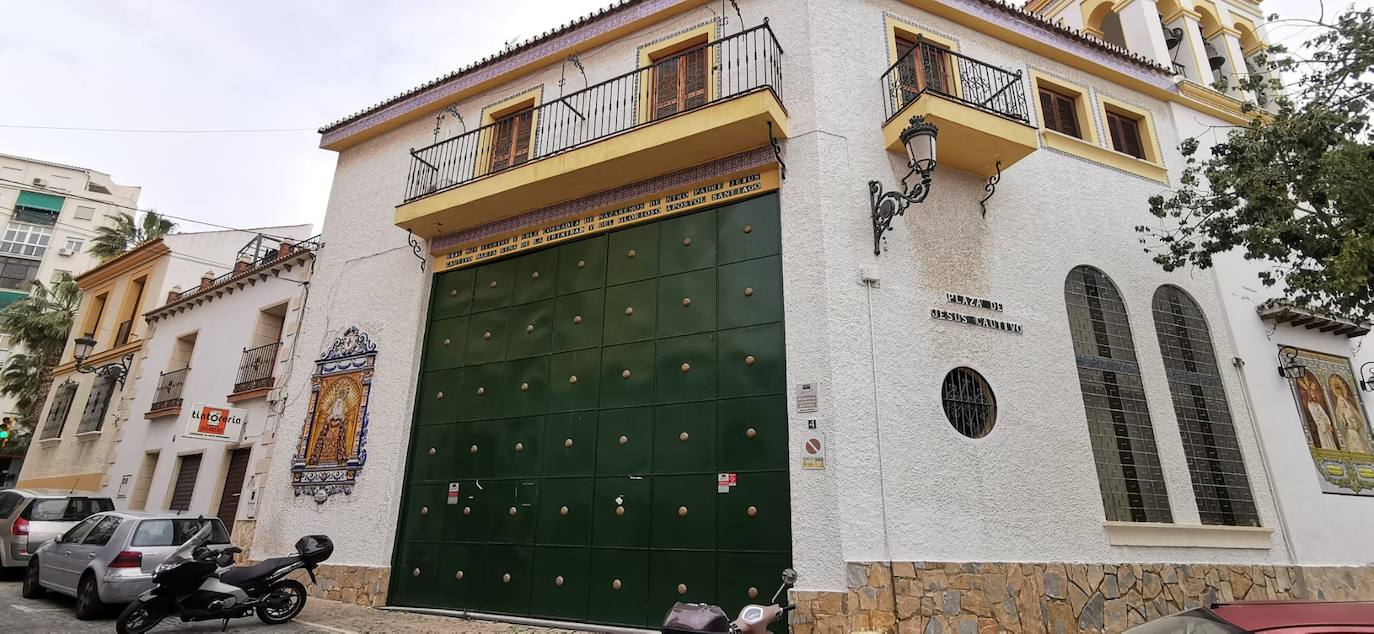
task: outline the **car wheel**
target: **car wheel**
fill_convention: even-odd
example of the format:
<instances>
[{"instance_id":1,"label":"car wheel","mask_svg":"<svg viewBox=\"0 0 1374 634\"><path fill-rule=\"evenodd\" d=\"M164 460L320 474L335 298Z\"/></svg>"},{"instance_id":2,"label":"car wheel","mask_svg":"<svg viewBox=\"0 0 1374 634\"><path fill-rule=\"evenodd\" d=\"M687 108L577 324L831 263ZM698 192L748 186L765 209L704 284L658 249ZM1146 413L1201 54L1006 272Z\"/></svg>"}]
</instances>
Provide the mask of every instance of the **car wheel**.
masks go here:
<instances>
[{"instance_id":1,"label":"car wheel","mask_svg":"<svg viewBox=\"0 0 1374 634\"><path fill-rule=\"evenodd\" d=\"M41 598L45 592L44 588L39 584L39 561L37 557L32 557L29 562L24 575L21 595L27 599L34 599Z\"/></svg>"},{"instance_id":2,"label":"car wheel","mask_svg":"<svg viewBox=\"0 0 1374 634\"><path fill-rule=\"evenodd\" d=\"M89 620L100 617L105 607L99 597L97 584L94 576L89 572L82 577L78 587L75 613L78 620Z\"/></svg>"}]
</instances>

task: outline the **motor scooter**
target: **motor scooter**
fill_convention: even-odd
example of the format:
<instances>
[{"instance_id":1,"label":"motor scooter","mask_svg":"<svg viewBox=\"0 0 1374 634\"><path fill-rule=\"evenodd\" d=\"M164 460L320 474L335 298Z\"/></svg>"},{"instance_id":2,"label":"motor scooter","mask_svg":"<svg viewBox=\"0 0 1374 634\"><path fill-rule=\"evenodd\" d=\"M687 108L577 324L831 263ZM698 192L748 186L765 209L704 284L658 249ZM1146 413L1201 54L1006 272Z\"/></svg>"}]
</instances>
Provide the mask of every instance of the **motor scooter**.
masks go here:
<instances>
[{"instance_id":1,"label":"motor scooter","mask_svg":"<svg viewBox=\"0 0 1374 634\"><path fill-rule=\"evenodd\" d=\"M236 547L216 551L206 547L213 524L205 521L204 527L158 565L153 574L154 587L142 594L122 612L115 625L118 634L141 634L155 627L167 616L175 614L184 622L223 619L226 627L230 619L244 617L254 613L266 624L280 624L292 620L304 609L307 593L303 584L285 576L298 569L305 569L315 583L314 568L332 554L332 541L324 535L307 536L297 541L295 554L265 560L254 565L233 566L233 555L243 551Z\"/></svg>"},{"instance_id":2,"label":"motor scooter","mask_svg":"<svg viewBox=\"0 0 1374 634\"><path fill-rule=\"evenodd\" d=\"M723 610L717 606L701 603L675 603L665 617L661 632L665 634L764 634L769 624L796 608L795 604L790 603L787 594L797 581L797 573L789 567L782 572L782 584L775 593L768 605L747 604L734 621L729 621Z\"/></svg>"}]
</instances>

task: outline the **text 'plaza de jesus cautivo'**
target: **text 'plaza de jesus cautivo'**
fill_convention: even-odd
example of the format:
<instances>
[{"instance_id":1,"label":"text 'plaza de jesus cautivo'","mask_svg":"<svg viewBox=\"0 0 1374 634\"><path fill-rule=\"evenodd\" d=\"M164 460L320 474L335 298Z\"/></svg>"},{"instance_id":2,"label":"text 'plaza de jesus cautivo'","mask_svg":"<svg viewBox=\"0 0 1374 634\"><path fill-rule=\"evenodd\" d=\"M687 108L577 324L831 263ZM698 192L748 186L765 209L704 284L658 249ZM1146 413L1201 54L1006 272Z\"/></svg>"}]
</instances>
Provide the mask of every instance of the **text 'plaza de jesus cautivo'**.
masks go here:
<instances>
[{"instance_id":1,"label":"text 'plaza de jesus cautivo'","mask_svg":"<svg viewBox=\"0 0 1374 634\"><path fill-rule=\"evenodd\" d=\"M1203 602L1287 598L1374 599L1374 451L1368 416L1374 380L1360 374L1367 325L1284 303L1255 277L1263 264L1225 257L1213 269L1164 272L1141 249L1135 227L1148 217L1148 198L1174 187L1184 166L1178 143L1215 126L1247 124L1250 95L1215 80L1247 71L1267 40L1260 2L1244 0L848 0L626 0L323 127L320 146L339 154L328 210L289 378L280 441L263 478L251 542L254 560L286 553L300 534L328 531L337 546L317 591L333 599L611 629L656 627L674 601L718 603L729 614L769 596L785 566L800 573L790 631L1117 631Z\"/></svg>"}]
</instances>

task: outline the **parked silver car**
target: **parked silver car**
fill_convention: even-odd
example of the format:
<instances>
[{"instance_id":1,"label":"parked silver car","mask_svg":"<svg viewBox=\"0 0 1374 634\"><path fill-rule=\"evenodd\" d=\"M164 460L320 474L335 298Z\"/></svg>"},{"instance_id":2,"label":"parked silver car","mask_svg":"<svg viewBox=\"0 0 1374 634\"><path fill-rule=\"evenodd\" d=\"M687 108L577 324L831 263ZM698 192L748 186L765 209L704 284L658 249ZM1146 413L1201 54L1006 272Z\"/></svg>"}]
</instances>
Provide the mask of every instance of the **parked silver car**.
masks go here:
<instances>
[{"instance_id":1,"label":"parked silver car","mask_svg":"<svg viewBox=\"0 0 1374 634\"><path fill-rule=\"evenodd\" d=\"M25 489L0 490L0 567L23 567L27 562L31 554L49 540L65 532L94 513L111 510L115 507L109 497L94 497L84 493L75 493L65 490Z\"/></svg>"},{"instance_id":2,"label":"parked silver car","mask_svg":"<svg viewBox=\"0 0 1374 634\"><path fill-rule=\"evenodd\" d=\"M184 542L196 534L207 522L213 524L207 547L218 550L229 546L229 535L220 519L191 517L170 512L136 512L110 511L92 515L33 553L25 573L22 593L25 598L36 598L49 590L76 597L76 617L84 620L98 617L107 603L128 603L153 586L152 578L155 568Z\"/></svg>"}]
</instances>

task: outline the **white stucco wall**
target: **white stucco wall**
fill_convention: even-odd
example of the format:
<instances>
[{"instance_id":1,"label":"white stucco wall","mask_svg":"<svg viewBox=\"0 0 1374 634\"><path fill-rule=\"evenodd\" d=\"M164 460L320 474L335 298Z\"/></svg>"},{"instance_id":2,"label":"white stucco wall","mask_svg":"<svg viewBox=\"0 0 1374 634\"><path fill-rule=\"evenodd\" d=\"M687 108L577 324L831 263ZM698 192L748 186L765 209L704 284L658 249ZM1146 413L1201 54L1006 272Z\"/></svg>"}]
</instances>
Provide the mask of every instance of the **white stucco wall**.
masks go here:
<instances>
[{"instance_id":1,"label":"white stucco wall","mask_svg":"<svg viewBox=\"0 0 1374 634\"><path fill-rule=\"evenodd\" d=\"M131 419L119 441L104 492L114 499L118 508L128 508L147 452L159 451L144 510L167 509L177 473L177 456L203 453L189 514L217 514L230 450L250 446L252 451L237 516L246 520L253 467L264 455L260 442L270 438L276 424L276 391L267 396L229 404L226 398L233 390L243 349L256 346L254 337L261 311L286 303L286 321L297 321L310 269L309 263L261 281L185 311L168 314L148 326L149 335L142 349L142 373L132 379L135 388L130 409ZM184 436L192 406L197 403L246 409L246 422L241 439L233 444ZM195 333L196 339L182 393L183 405L179 416L147 419L161 373L181 368L182 364L171 360L178 338ZM274 365L273 376L281 377L291 353L289 340L285 340ZM309 226L286 228L285 233L308 234ZM187 288L193 286L200 276L180 281ZM236 249L247 241L234 236Z\"/></svg>"},{"instance_id":2,"label":"white stucco wall","mask_svg":"<svg viewBox=\"0 0 1374 634\"><path fill-rule=\"evenodd\" d=\"M884 22L887 13L958 41L960 52L1025 75L1033 68L1090 87L1095 112L1097 91L1153 113L1167 164L1176 177L1180 163L1166 105L890 0L846 3L743 1L740 8L751 26L767 15L785 51L783 90L791 135L784 145L789 177L781 191L789 390L803 382L817 382L821 391L820 424L831 440L826 471L801 471L792 446L793 556L805 589L845 589L844 562L877 560L1279 563L1285 559L1278 522L1236 374L1223 373L1261 522L1274 530L1268 549L1110 547L1066 316L1063 281L1073 266L1091 264L1110 275L1125 297L1176 524L1200 522L1151 316L1151 297L1160 284L1177 284L1199 301L1211 322L1219 360L1236 356L1218 325L1225 317L1210 275L1165 274L1141 252L1133 227L1147 218L1147 201L1162 185L1045 148L1007 169L984 219L979 212L984 179L944 168L937 170L931 197L894 223L885 254L873 257L868 181L876 178L891 190L906 171L902 158L883 150L880 75L889 65ZM402 199L409 149L431 143L433 122L424 118L340 152L326 220L322 252L289 386L283 430L299 429L305 419L312 360L348 326L359 325L378 345L366 465L351 496L336 495L323 504L291 495L288 451L275 451L253 553L255 559L285 553L300 535L327 527L337 546L331 564L390 565L431 271L421 271L390 210ZM1000 415L994 432L979 441L960 436L943 417L938 389L945 372L960 365L982 371L998 395ZM637 46L706 21L712 14L703 7L615 43L580 54L592 83L634 67ZM983 296L1006 304L1004 319L1024 324L1025 334L1015 335L931 320L930 308L946 308L944 292ZM471 130L485 105L543 83L545 102L557 93L558 64L458 104ZM872 289L859 283L861 269L881 281ZM792 429L799 435L808 416L793 415Z\"/></svg>"}]
</instances>

